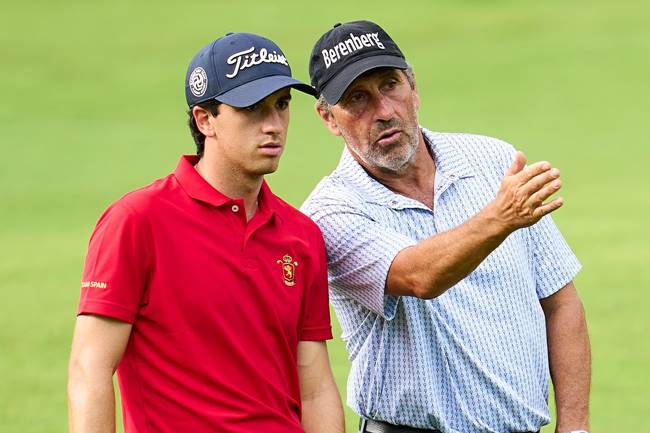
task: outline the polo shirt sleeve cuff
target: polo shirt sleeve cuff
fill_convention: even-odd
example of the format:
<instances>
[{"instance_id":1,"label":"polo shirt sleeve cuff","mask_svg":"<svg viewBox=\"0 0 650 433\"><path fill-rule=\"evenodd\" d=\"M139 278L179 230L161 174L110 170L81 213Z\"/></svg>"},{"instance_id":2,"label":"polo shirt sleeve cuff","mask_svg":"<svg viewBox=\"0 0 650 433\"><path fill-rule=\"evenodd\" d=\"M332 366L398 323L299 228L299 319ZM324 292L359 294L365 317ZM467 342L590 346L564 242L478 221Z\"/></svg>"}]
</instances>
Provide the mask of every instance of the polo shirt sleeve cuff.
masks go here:
<instances>
[{"instance_id":1,"label":"polo shirt sleeve cuff","mask_svg":"<svg viewBox=\"0 0 650 433\"><path fill-rule=\"evenodd\" d=\"M377 261L377 275L378 279L376 286L379 290L373 295L377 298L374 299L375 304L372 309L386 320L394 320L399 302L400 296L391 295L385 293L387 280L389 271L396 256L404 249L418 244L415 240L403 237L394 237L391 242L384 245L384 252L380 260Z\"/></svg>"},{"instance_id":2,"label":"polo shirt sleeve cuff","mask_svg":"<svg viewBox=\"0 0 650 433\"><path fill-rule=\"evenodd\" d=\"M546 278L538 283L537 292L539 300L540 299L546 298L552 295L564 287L573 280L581 269L581 265L575 256L571 256L561 269L556 269L556 273L547 273Z\"/></svg>"},{"instance_id":3,"label":"polo shirt sleeve cuff","mask_svg":"<svg viewBox=\"0 0 650 433\"><path fill-rule=\"evenodd\" d=\"M323 326L325 327L303 328L301 331L299 338L299 340L304 341L318 341L329 340L333 338L331 326Z\"/></svg>"},{"instance_id":4,"label":"polo shirt sleeve cuff","mask_svg":"<svg viewBox=\"0 0 650 433\"><path fill-rule=\"evenodd\" d=\"M404 249L415 245L417 241L401 236L393 235L386 233L383 237L377 239L372 254L368 256L368 261L358 267L351 268L331 281L331 289L334 289L345 297L355 300L386 320L391 320L395 317L400 297L385 293L386 282L391 265L397 255Z\"/></svg>"},{"instance_id":5,"label":"polo shirt sleeve cuff","mask_svg":"<svg viewBox=\"0 0 650 433\"><path fill-rule=\"evenodd\" d=\"M80 304L77 311L77 315L91 314L103 316L115 319L132 324L134 323L136 314L135 312L116 304L108 302L95 300L93 301L87 301Z\"/></svg>"},{"instance_id":6,"label":"polo shirt sleeve cuff","mask_svg":"<svg viewBox=\"0 0 650 433\"><path fill-rule=\"evenodd\" d=\"M547 215L528 229L530 234L533 247L532 261L534 265L536 289L538 298L543 299L553 294L565 286L574 278L581 268L580 263L553 221L551 215Z\"/></svg>"}]
</instances>

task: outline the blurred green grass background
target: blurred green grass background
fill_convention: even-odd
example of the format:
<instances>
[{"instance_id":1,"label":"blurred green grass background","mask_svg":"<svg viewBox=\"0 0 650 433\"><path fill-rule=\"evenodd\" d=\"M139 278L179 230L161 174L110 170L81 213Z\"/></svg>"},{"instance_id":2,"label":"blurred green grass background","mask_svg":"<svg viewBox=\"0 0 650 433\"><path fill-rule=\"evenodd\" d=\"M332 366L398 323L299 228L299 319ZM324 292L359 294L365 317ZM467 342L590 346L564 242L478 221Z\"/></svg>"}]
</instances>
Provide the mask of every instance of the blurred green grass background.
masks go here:
<instances>
[{"instance_id":1,"label":"blurred green grass background","mask_svg":"<svg viewBox=\"0 0 650 433\"><path fill-rule=\"evenodd\" d=\"M366 18L377 21L394 37L416 70L421 101L420 122L433 130L481 133L505 139L524 151L531 160L548 159L563 170L565 207L554 217L585 267L576 281L587 310L593 350L592 432L628 431L650 432L650 356L648 306L650 283L650 178L648 167L650 128L650 2L638 0L606 1L423 0L415 1L243 2L103 1L42 0L29 2L5 2L0 20L0 272L0 433L54 432L66 430L66 367L77 299L80 274L88 238L102 210L121 195L173 170L179 154L193 152L193 145L185 125L184 72L195 50L228 31L250 31L270 37L284 49L298 78L308 81L307 62L313 42L335 22ZM294 97L288 145L278 173L268 177L276 193L298 206L318 180L336 166L342 143L325 131L313 111L313 101L301 94ZM343 394L349 364L338 332L330 347L333 367ZM356 417L347 410L348 433L356 431Z\"/></svg>"}]
</instances>

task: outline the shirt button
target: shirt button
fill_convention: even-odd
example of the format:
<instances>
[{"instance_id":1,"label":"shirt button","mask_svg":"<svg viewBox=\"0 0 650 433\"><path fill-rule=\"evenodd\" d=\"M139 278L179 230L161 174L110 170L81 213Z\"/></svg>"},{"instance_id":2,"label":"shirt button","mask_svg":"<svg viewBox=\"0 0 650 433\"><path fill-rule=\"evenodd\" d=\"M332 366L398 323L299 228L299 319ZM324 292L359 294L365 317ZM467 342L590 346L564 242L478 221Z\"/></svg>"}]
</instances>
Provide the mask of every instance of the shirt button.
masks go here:
<instances>
[{"instance_id":1,"label":"shirt button","mask_svg":"<svg viewBox=\"0 0 650 433\"><path fill-rule=\"evenodd\" d=\"M239 206L237 204L233 204L231 208L232 212L237 213L239 210Z\"/></svg>"}]
</instances>

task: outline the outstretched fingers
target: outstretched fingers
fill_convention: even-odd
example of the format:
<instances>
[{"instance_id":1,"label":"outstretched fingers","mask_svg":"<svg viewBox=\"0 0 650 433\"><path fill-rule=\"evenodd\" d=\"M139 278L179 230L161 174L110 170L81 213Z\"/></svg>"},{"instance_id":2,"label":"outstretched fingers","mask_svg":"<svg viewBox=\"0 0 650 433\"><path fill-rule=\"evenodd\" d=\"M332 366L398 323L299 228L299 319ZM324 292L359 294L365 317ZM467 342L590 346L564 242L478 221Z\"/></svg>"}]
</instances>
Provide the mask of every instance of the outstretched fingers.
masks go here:
<instances>
[{"instance_id":1,"label":"outstretched fingers","mask_svg":"<svg viewBox=\"0 0 650 433\"><path fill-rule=\"evenodd\" d=\"M542 202L552 194L561 188L561 180L559 179L560 173L558 169L552 167L552 169L545 171L531 179L521 187L522 191L527 195L535 199L540 203Z\"/></svg>"},{"instance_id":2,"label":"outstretched fingers","mask_svg":"<svg viewBox=\"0 0 650 433\"><path fill-rule=\"evenodd\" d=\"M563 198L550 199L561 187L560 172L557 168L553 168L548 161L540 161L525 167L525 157L521 152L517 152L512 165L508 170L502 182L496 199L497 209L499 209L500 217L505 223L505 227L515 229L532 225L545 215L554 211L563 205Z\"/></svg>"},{"instance_id":3,"label":"outstretched fingers","mask_svg":"<svg viewBox=\"0 0 650 433\"><path fill-rule=\"evenodd\" d=\"M526 167L519 173L517 175L519 181L522 185L526 184L536 177L540 175L544 174L552 170L552 167L550 163L546 161L540 161Z\"/></svg>"},{"instance_id":4,"label":"outstretched fingers","mask_svg":"<svg viewBox=\"0 0 650 433\"><path fill-rule=\"evenodd\" d=\"M533 212L534 217L538 220L544 216L560 208L564 203L563 197L557 197L551 201L540 206L536 208Z\"/></svg>"}]
</instances>

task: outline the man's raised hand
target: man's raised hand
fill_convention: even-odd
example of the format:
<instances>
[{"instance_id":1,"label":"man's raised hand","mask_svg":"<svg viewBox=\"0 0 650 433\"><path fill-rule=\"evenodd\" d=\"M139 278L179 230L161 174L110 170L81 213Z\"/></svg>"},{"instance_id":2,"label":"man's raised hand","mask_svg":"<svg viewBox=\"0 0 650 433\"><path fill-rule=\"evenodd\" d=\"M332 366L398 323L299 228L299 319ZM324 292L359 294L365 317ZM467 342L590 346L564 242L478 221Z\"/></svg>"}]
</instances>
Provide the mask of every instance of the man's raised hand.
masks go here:
<instances>
[{"instance_id":1,"label":"man's raised hand","mask_svg":"<svg viewBox=\"0 0 650 433\"><path fill-rule=\"evenodd\" d=\"M557 168L553 168L549 162L543 161L526 166L526 158L522 152L517 151L513 163L505 174L496 197L489 205L495 219L509 232L535 224L545 215L554 211L563 205L563 199L558 197L545 203L547 199L561 188L560 172Z\"/></svg>"}]
</instances>

